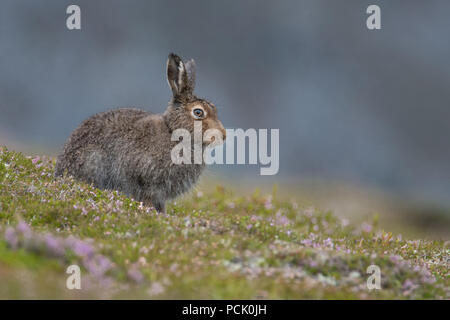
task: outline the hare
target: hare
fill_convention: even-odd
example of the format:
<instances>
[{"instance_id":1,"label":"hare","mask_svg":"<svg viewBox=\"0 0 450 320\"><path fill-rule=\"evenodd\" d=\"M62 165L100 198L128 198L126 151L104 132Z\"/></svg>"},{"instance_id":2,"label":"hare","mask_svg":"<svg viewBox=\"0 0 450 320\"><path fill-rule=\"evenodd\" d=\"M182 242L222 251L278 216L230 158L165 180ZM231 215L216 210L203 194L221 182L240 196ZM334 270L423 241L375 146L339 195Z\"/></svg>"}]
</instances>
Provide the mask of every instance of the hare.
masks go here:
<instances>
[{"instance_id":1,"label":"hare","mask_svg":"<svg viewBox=\"0 0 450 320\"><path fill-rule=\"evenodd\" d=\"M216 107L210 102L194 95L195 77L195 60L184 61L172 52L167 61L167 79L173 94L167 108L163 114L156 114L133 108L122 108L96 114L84 121L78 128L74 130L65 144L62 153L57 157L55 176L61 176L66 173L102 189L118 190L124 194L155 208L159 212L165 212L165 203L190 189L196 183L204 168L205 164L174 164L171 157L171 149L180 142L171 140L172 132L177 129L186 129L193 135L195 121L201 121L203 133L208 129L215 129L222 133L224 140L226 132L218 117Z\"/></svg>"}]
</instances>

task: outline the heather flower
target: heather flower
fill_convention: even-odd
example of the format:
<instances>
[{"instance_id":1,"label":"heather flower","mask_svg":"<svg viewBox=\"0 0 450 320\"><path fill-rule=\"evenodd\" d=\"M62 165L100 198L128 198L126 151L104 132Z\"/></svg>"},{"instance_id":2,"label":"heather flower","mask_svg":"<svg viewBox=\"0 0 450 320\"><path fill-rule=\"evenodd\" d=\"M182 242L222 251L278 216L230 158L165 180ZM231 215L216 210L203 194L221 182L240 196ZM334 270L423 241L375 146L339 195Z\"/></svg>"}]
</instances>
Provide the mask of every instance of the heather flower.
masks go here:
<instances>
[{"instance_id":1,"label":"heather flower","mask_svg":"<svg viewBox=\"0 0 450 320\"><path fill-rule=\"evenodd\" d=\"M132 268L128 270L127 274L129 278L133 280L134 282L139 283L143 282L144 278L144 277L140 271L137 268L133 267Z\"/></svg>"},{"instance_id":2,"label":"heather flower","mask_svg":"<svg viewBox=\"0 0 450 320\"><path fill-rule=\"evenodd\" d=\"M21 220L16 227L16 230L20 233L26 237L29 237L31 234L31 230L28 224L22 220Z\"/></svg>"},{"instance_id":3,"label":"heather flower","mask_svg":"<svg viewBox=\"0 0 450 320\"><path fill-rule=\"evenodd\" d=\"M334 246L334 244L331 238L327 238L327 239L323 241L324 245L328 247L333 248Z\"/></svg>"},{"instance_id":4,"label":"heather flower","mask_svg":"<svg viewBox=\"0 0 450 320\"><path fill-rule=\"evenodd\" d=\"M52 255L59 256L63 255L65 250L64 249L60 241L56 238L50 234L47 234L45 237L45 244L47 249Z\"/></svg>"},{"instance_id":5,"label":"heather flower","mask_svg":"<svg viewBox=\"0 0 450 320\"><path fill-rule=\"evenodd\" d=\"M430 276L423 276L421 279L422 282L426 284L433 284L437 281L436 280L434 277Z\"/></svg>"},{"instance_id":6,"label":"heather flower","mask_svg":"<svg viewBox=\"0 0 450 320\"><path fill-rule=\"evenodd\" d=\"M361 226L363 232L369 233L371 232L373 228L372 229L372 225L369 224L364 222Z\"/></svg>"},{"instance_id":7,"label":"heather flower","mask_svg":"<svg viewBox=\"0 0 450 320\"><path fill-rule=\"evenodd\" d=\"M314 260L310 260L309 262L309 266L313 268L317 267L318 265L318 263Z\"/></svg>"},{"instance_id":8,"label":"heather flower","mask_svg":"<svg viewBox=\"0 0 450 320\"><path fill-rule=\"evenodd\" d=\"M141 257L138 259L138 263L142 266L146 266L147 265L147 261L145 257Z\"/></svg>"},{"instance_id":9,"label":"heather flower","mask_svg":"<svg viewBox=\"0 0 450 320\"><path fill-rule=\"evenodd\" d=\"M290 219L286 217L286 216L281 213L281 211L277 211L275 218L275 223L280 226L285 226L291 223Z\"/></svg>"},{"instance_id":10,"label":"heather flower","mask_svg":"<svg viewBox=\"0 0 450 320\"><path fill-rule=\"evenodd\" d=\"M176 263L174 263L170 266L169 270L174 273L178 268L180 266Z\"/></svg>"},{"instance_id":11,"label":"heather flower","mask_svg":"<svg viewBox=\"0 0 450 320\"><path fill-rule=\"evenodd\" d=\"M349 220L345 218L342 218L341 221L341 226L344 227L348 226L349 224Z\"/></svg>"},{"instance_id":12,"label":"heather flower","mask_svg":"<svg viewBox=\"0 0 450 320\"><path fill-rule=\"evenodd\" d=\"M324 276L323 274L318 274L317 279L320 282L327 285L336 286L337 284L336 280L332 277L328 276Z\"/></svg>"},{"instance_id":13,"label":"heather flower","mask_svg":"<svg viewBox=\"0 0 450 320\"><path fill-rule=\"evenodd\" d=\"M412 280L408 279L403 283L402 288L402 290L407 291L411 291L418 287Z\"/></svg>"},{"instance_id":14,"label":"heather flower","mask_svg":"<svg viewBox=\"0 0 450 320\"><path fill-rule=\"evenodd\" d=\"M94 251L94 250L91 245L88 244L78 239L72 238L74 237L68 237L70 238L66 239L66 243L70 249L72 249L77 256L84 257L89 257L93 255Z\"/></svg>"},{"instance_id":15,"label":"heather flower","mask_svg":"<svg viewBox=\"0 0 450 320\"><path fill-rule=\"evenodd\" d=\"M272 201L272 196L268 196L264 204L265 209L270 210L273 208Z\"/></svg>"},{"instance_id":16,"label":"heather flower","mask_svg":"<svg viewBox=\"0 0 450 320\"><path fill-rule=\"evenodd\" d=\"M13 249L17 248L19 240L18 239L16 232L12 227L8 227L5 232L5 239L9 246L13 248Z\"/></svg>"},{"instance_id":17,"label":"heather flower","mask_svg":"<svg viewBox=\"0 0 450 320\"><path fill-rule=\"evenodd\" d=\"M397 255L391 255L389 258L392 263L397 264L402 260L402 257Z\"/></svg>"},{"instance_id":18,"label":"heather flower","mask_svg":"<svg viewBox=\"0 0 450 320\"><path fill-rule=\"evenodd\" d=\"M149 289L148 288L147 293L151 296L153 296L158 295L164 293L165 289L163 285L158 282L153 282Z\"/></svg>"},{"instance_id":19,"label":"heather flower","mask_svg":"<svg viewBox=\"0 0 450 320\"><path fill-rule=\"evenodd\" d=\"M98 255L91 258L84 259L84 265L89 272L96 277L100 277L104 275L107 271L111 269L112 265L109 259L101 255Z\"/></svg>"},{"instance_id":20,"label":"heather flower","mask_svg":"<svg viewBox=\"0 0 450 320\"><path fill-rule=\"evenodd\" d=\"M311 218L313 216L314 212L314 208L310 207L308 208L306 208L303 213L304 213L305 216L309 218Z\"/></svg>"}]
</instances>

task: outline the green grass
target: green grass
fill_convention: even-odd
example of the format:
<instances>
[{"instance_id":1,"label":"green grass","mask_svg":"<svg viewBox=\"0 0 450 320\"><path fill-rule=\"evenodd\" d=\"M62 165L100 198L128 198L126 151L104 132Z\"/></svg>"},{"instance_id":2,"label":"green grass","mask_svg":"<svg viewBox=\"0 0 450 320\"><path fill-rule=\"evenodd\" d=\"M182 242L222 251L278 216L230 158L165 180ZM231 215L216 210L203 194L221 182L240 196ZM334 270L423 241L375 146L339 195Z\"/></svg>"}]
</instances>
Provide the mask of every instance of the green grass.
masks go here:
<instances>
[{"instance_id":1,"label":"green grass","mask_svg":"<svg viewBox=\"0 0 450 320\"><path fill-rule=\"evenodd\" d=\"M449 299L449 243L443 241L409 240L378 229L376 219L359 226L346 225L330 212L324 212L292 202L278 200L275 191L271 194L234 195L232 190L220 186L199 191L168 205L167 214L160 214L114 191L102 191L68 177L55 179L53 175L54 160L50 158L30 158L0 147L0 293L0 298L146 298L169 299L315 299L319 298L332 299ZM69 290L65 288L66 268L72 264L78 264L82 271L82 290ZM368 290L366 284L368 276L366 270L369 265L378 265L381 271L381 290Z\"/></svg>"}]
</instances>

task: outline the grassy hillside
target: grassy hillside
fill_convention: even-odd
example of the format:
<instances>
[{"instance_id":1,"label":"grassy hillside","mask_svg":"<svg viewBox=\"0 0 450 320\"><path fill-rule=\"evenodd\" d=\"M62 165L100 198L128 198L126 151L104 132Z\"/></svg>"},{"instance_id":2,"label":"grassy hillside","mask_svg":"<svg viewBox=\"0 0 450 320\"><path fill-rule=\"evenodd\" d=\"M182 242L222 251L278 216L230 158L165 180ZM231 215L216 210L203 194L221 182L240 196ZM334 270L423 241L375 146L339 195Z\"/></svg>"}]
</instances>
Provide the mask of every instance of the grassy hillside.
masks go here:
<instances>
[{"instance_id":1,"label":"grassy hillside","mask_svg":"<svg viewBox=\"0 0 450 320\"><path fill-rule=\"evenodd\" d=\"M257 190L250 196L235 195L232 191L219 186L210 190L198 190L190 196L168 206L167 214L161 214L115 192L99 190L69 178L57 179L53 177L54 160L46 158L30 158L0 147L0 283L0 298L142 298L237 299L360 298L367 299L390 298L450 298L449 285L449 243L441 241L407 240L377 228L376 220L353 226L341 221L332 214L291 202L278 201L275 194L260 194ZM77 263L81 268L82 290L66 290L66 267ZM368 290L366 284L368 275L366 271L369 265L378 265L381 271L381 290Z\"/></svg>"}]
</instances>

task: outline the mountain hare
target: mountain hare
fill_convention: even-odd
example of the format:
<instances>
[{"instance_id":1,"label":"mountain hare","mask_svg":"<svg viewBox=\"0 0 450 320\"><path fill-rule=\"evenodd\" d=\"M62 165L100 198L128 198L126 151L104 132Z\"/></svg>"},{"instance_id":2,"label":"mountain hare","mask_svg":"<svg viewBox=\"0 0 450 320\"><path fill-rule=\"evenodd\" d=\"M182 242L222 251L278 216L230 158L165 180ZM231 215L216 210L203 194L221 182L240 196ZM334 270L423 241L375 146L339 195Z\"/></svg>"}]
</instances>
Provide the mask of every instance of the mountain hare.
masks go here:
<instances>
[{"instance_id":1,"label":"mountain hare","mask_svg":"<svg viewBox=\"0 0 450 320\"><path fill-rule=\"evenodd\" d=\"M185 63L176 54L170 54L167 63L167 80L172 90L173 95L164 114L154 114L134 108L122 108L93 115L82 123L70 136L57 160L55 175L60 176L66 172L76 178L90 183L99 188L116 190L154 207L160 212L165 212L165 202L185 192L196 182L204 168L204 164L173 164L170 151L180 141L171 141L172 132L177 129L187 129L193 137L195 121L201 120L203 133L208 129L219 129L225 140L225 129L218 119L216 107L212 103L197 97L193 94L195 83L195 62L191 60Z\"/></svg>"}]
</instances>

